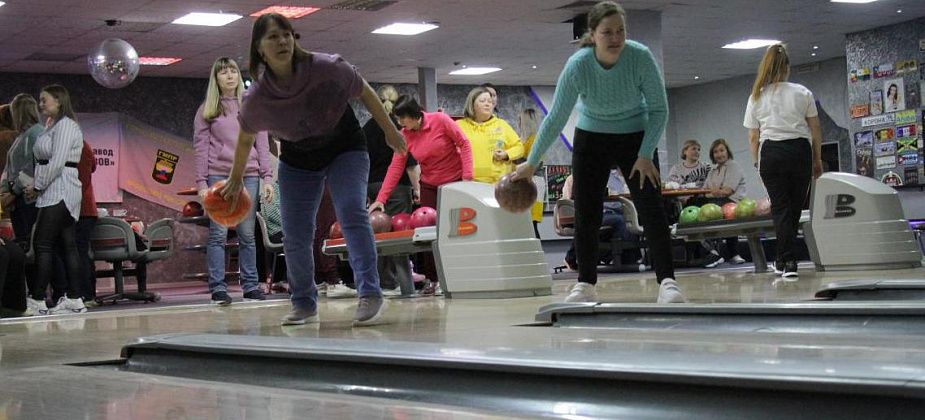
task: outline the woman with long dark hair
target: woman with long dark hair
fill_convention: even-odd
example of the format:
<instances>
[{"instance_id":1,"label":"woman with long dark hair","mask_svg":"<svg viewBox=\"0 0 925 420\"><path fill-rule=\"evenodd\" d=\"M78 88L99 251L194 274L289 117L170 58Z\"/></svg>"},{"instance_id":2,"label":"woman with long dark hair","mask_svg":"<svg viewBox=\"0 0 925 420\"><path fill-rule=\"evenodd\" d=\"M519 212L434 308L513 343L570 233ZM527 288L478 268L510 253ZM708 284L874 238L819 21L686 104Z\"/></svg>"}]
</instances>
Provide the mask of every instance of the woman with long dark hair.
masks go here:
<instances>
[{"instance_id":1,"label":"woman with long dark hair","mask_svg":"<svg viewBox=\"0 0 925 420\"><path fill-rule=\"evenodd\" d=\"M271 13L260 16L254 23L250 46L250 73L257 79L244 95L239 120L241 126L233 165L222 195L234 205L243 186L244 170L258 131L268 131L282 141L278 176L284 248L291 291L291 311L281 320L284 325L318 322L312 243L315 226L315 217L325 183L329 187L348 250L358 292L358 307L354 316L354 325L366 325L377 321L385 309L377 272L374 239L366 209L369 162L364 134L348 101L356 98L367 108L385 133L388 144L399 153L406 153L405 142L385 111L376 93L360 75L357 69L338 55L310 52L298 45L290 20L278 14Z\"/></svg>"}]
</instances>

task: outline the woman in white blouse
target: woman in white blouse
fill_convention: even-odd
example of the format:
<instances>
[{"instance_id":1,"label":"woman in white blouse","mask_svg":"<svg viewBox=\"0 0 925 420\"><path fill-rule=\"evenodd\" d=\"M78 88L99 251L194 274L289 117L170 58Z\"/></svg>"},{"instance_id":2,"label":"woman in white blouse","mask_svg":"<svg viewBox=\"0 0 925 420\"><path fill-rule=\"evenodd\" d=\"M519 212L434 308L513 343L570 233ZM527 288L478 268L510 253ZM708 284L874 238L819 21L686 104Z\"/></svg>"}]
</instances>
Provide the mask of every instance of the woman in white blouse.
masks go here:
<instances>
[{"instance_id":1,"label":"woman in white blouse","mask_svg":"<svg viewBox=\"0 0 925 420\"><path fill-rule=\"evenodd\" d=\"M27 304L35 314L57 314L87 312L86 308L80 296L80 267L75 239L75 224L79 218L81 199L81 184L78 178L77 165L81 157L83 136L74 113L68 91L61 85L50 85L42 89L39 104L40 110L46 118L45 129L38 137L33 150L36 163L34 184L25 190L26 196L36 199L36 206L39 210L32 238L36 265L36 282L27 299ZM53 272L53 257L56 244L64 249L64 259L67 277L67 290L52 309L48 309L45 302L45 293Z\"/></svg>"}]
</instances>

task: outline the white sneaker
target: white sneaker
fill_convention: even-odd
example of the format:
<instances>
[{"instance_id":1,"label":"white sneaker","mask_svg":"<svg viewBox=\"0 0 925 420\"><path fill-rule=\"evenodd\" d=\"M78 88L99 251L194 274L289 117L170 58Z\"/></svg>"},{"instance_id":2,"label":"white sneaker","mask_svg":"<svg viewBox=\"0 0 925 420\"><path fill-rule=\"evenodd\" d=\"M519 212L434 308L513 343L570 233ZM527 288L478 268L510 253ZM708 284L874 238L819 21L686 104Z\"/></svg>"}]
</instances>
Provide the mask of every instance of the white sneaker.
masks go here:
<instances>
[{"instance_id":1,"label":"white sneaker","mask_svg":"<svg viewBox=\"0 0 925 420\"><path fill-rule=\"evenodd\" d=\"M685 303L686 300L675 280L670 278L662 279L659 289L659 294L656 302L660 304L671 303Z\"/></svg>"},{"instance_id":2,"label":"white sneaker","mask_svg":"<svg viewBox=\"0 0 925 420\"><path fill-rule=\"evenodd\" d=\"M43 315L48 315L49 311L45 302L33 299L30 297L26 298L27 307L27 311L30 310L33 314L38 316Z\"/></svg>"},{"instance_id":3,"label":"white sneaker","mask_svg":"<svg viewBox=\"0 0 925 420\"><path fill-rule=\"evenodd\" d=\"M323 283L321 284L317 284L316 287L319 295L324 296L326 296L328 288L328 284L327 283Z\"/></svg>"},{"instance_id":4,"label":"white sneaker","mask_svg":"<svg viewBox=\"0 0 925 420\"><path fill-rule=\"evenodd\" d=\"M327 290L326 296L329 298L351 298L357 296L357 291L348 287L342 283L339 283L335 285L328 285Z\"/></svg>"},{"instance_id":5,"label":"white sneaker","mask_svg":"<svg viewBox=\"0 0 925 420\"><path fill-rule=\"evenodd\" d=\"M728 261L732 264L738 265L746 262L746 260L739 255L735 255Z\"/></svg>"},{"instance_id":6,"label":"white sneaker","mask_svg":"<svg viewBox=\"0 0 925 420\"><path fill-rule=\"evenodd\" d=\"M79 298L71 299L66 296L62 296L55 307L49 309L47 313L54 315L88 312L87 309L82 299Z\"/></svg>"},{"instance_id":7,"label":"white sneaker","mask_svg":"<svg viewBox=\"0 0 925 420\"><path fill-rule=\"evenodd\" d=\"M400 288L401 287L396 287L393 289L389 289L383 288L381 289L383 298L384 297L392 297L401 296L402 294Z\"/></svg>"},{"instance_id":8,"label":"white sneaker","mask_svg":"<svg viewBox=\"0 0 925 420\"><path fill-rule=\"evenodd\" d=\"M583 282L579 282L571 288L569 295L565 298L564 302L568 303L585 302L598 302L598 297L596 291L596 286L593 284Z\"/></svg>"}]
</instances>

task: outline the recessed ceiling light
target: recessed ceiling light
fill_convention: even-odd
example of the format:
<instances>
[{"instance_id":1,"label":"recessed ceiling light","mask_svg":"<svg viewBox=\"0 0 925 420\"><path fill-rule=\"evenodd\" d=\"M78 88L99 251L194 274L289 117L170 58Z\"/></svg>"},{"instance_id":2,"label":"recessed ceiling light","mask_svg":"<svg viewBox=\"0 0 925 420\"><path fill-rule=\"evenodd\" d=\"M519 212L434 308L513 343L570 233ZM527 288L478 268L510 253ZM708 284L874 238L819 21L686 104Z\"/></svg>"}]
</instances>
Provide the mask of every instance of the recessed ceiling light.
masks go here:
<instances>
[{"instance_id":1,"label":"recessed ceiling light","mask_svg":"<svg viewBox=\"0 0 925 420\"><path fill-rule=\"evenodd\" d=\"M898 13L902 13L902 9L899 9L895 12Z\"/></svg>"},{"instance_id":2,"label":"recessed ceiling light","mask_svg":"<svg viewBox=\"0 0 925 420\"><path fill-rule=\"evenodd\" d=\"M453 75L482 75L495 72L503 70L501 68L493 67L472 67L470 68L466 68L459 70L452 71L448 74Z\"/></svg>"},{"instance_id":3,"label":"recessed ceiling light","mask_svg":"<svg viewBox=\"0 0 925 420\"><path fill-rule=\"evenodd\" d=\"M780 43L782 42L777 40L759 39L750 39L741 41L724 45L722 48L729 49L755 49Z\"/></svg>"},{"instance_id":4,"label":"recessed ceiling light","mask_svg":"<svg viewBox=\"0 0 925 420\"><path fill-rule=\"evenodd\" d=\"M812 55L811 56L815 57L816 55L816 53L814 52L810 54Z\"/></svg>"},{"instance_id":5,"label":"recessed ceiling light","mask_svg":"<svg viewBox=\"0 0 925 420\"><path fill-rule=\"evenodd\" d=\"M819 48L818 46L814 45L813 48L813 50L818 50Z\"/></svg>"},{"instance_id":6,"label":"recessed ceiling light","mask_svg":"<svg viewBox=\"0 0 925 420\"><path fill-rule=\"evenodd\" d=\"M139 57L139 64L142 65L165 66L173 64L182 60L181 58L167 57Z\"/></svg>"},{"instance_id":7,"label":"recessed ceiling light","mask_svg":"<svg viewBox=\"0 0 925 420\"><path fill-rule=\"evenodd\" d=\"M252 17L258 17L270 13L275 13L283 16L289 19L297 19L318 11L321 8L313 7L287 6L270 6L266 8L249 15Z\"/></svg>"},{"instance_id":8,"label":"recessed ceiling light","mask_svg":"<svg viewBox=\"0 0 925 420\"><path fill-rule=\"evenodd\" d=\"M438 25L426 23L393 23L393 24L378 28L371 33L378 34L401 35L409 36L415 35L435 29L439 27Z\"/></svg>"},{"instance_id":9,"label":"recessed ceiling light","mask_svg":"<svg viewBox=\"0 0 925 420\"><path fill-rule=\"evenodd\" d=\"M534 65L533 64L532 69L537 69L537 67L538 66Z\"/></svg>"},{"instance_id":10,"label":"recessed ceiling light","mask_svg":"<svg viewBox=\"0 0 925 420\"><path fill-rule=\"evenodd\" d=\"M699 80L700 78L700 76L694 76L693 79L695 80Z\"/></svg>"},{"instance_id":11,"label":"recessed ceiling light","mask_svg":"<svg viewBox=\"0 0 925 420\"><path fill-rule=\"evenodd\" d=\"M1 7L6 4L5 2L1 1L0 2L0 7Z\"/></svg>"},{"instance_id":12,"label":"recessed ceiling light","mask_svg":"<svg viewBox=\"0 0 925 420\"><path fill-rule=\"evenodd\" d=\"M862 4L871 3L876 1L878 0L831 0L831 2L836 3L845 3Z\"/></svg>"},{"instance_id":13,"label":"recessed ceiling light","mask_svg":"<svg viewBox=\"0 0 925 420\"><path fill-rule=\"evenodd\" d=\"M242 18L242 16L237 14L215 13L201 13L195 12L188 14L173 21L174 24L194 25L207 26L223 26Z\"/></svg>"}]
</instances>

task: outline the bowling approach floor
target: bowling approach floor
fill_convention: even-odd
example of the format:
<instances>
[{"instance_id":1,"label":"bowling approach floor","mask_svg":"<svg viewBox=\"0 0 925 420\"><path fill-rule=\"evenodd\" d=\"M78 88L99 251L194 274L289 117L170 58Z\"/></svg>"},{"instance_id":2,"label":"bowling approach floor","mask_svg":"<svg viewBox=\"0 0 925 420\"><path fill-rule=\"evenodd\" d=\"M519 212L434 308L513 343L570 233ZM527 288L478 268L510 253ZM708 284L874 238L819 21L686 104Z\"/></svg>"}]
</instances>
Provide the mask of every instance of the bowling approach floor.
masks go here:
<instances>
[{"instance_id":1,"label":"bowling approach floor","mask_svg":"<svg viewBox=\"0 0 925 420\"><path fill-rule=\"evenodd\" d=\"M854 361L876 361L883 370L902 371L925 384L925 336L846 337L835 334L712 333L703 331L583 329L530 326L539 307L562 300L574 280L574 273L557 274L552 296L496 300L466 300L435 297L390 300L382 325L360 328L351 327L355 299L320 299L321 324L280 328L279 320L288 310L287 300L240 303L224 308L200 304L90 312L86 314L0 321L0 418L269 418L473 418L534 416L538 415L573 418L619 415L623 417L698 417L694 411L670 411L671 398L648 407L630 402L619 411L602 412L564 400L551 405L536 402L534 407L502 411L497 405L470 403L465 398L419 401L415 398L361 389L322 390L289 385L291 380L274 381L276 359L245 351L227 355L228 363L202 360L200 368L219 372L222 379L155 375L121 370L116 365L82 366L78 363L119 360L122 347L138 338L180 333L234 335L276 343L293 342L295 347L324 339L324 346L345 346L344 354L421 352L422 367L438 356L452 358L504 353L524 355L541 364L547 355L550 364L594 361L581 359L606 351L634 357L691 358L691 364L746 358L767 366L797 366L801 363L835 363L825 369L850 369ZM925 268L876 272L815 273L808 265L801 266L800 281L783 283L772 274L752 274L745 265L726 269L687 271L677 277L691 303L791 303L811 299L816 290L833 281L856 279L925 279ZM632 274L602 274L598 288L602 302L654 303L658 288L651 272ZM331 360L329 365L341 364L353 375L374 375L374 371L349 369L348 361ZM262 377L261 381L242 385L234 376ZM498 395L504 396L505 385L498 385ZM446 381L452 383L458 379L447 375ZM532 404L520 398L518 404Z\"/></svg>"}]
</instances>

